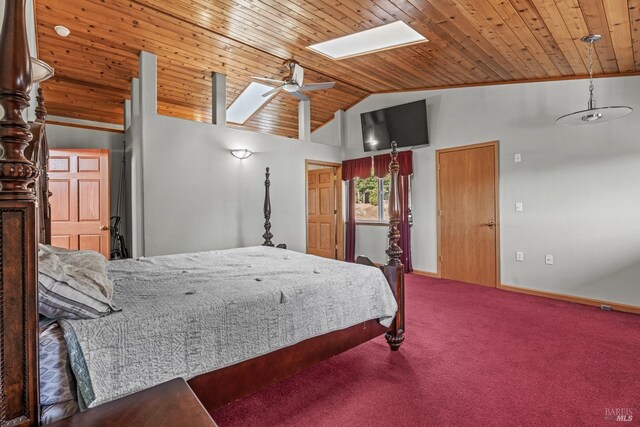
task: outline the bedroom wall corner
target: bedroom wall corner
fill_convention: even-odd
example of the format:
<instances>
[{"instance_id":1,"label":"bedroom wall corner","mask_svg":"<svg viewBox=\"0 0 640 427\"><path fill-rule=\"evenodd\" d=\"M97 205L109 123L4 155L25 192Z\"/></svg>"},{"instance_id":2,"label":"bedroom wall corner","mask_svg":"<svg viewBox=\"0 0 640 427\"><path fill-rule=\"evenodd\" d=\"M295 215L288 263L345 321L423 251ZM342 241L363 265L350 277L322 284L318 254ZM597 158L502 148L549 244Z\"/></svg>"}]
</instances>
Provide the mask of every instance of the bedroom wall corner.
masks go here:
<instances>
[{"instance_id":1,"label":"bedroom wall corner","mask_svg":"<svg viewBox=\"0 0 640 427\"><path fill-rule=\"evenodd\" d=\"M143 255L148 256L258 245L262 243L263 225L264 175L266 166L271 168L272 231L275 243L286 243L290 249L304 252L306 248L306 214L305 159L338 162L342 160L339 147L181 119L158 115L155 81L155 57L145 52L141 57L140 83L141 125L137 130L135 117L127 134L135 135L139 131L143 168L136 172L141 174L142 191L143 225L137 230L142 232ZM229 149L246 148L255 153L249 158L241 161L229 153Z\"/></svg>"},{"instance_id":2,"label":"bedroom wall corner","mask_svg":"<svg viewBox=\"0 0 640 427\"><path fill-rule=\"evenodd\" d=\"M544 291L640 306L637 278L640 274L640 203L636 182L640 181L640 119L640 76L600 78L595 81L599 105L628 105L637 110L628 117L615 121L587 126L560 126L554 122L558 116L581 108L588 94L588 80L571 80L372 95L348 111L346 159L363 156L360 113L423 99L427 102L430 146L415 148L414 153L412 253L414 268L435 273L437 269L437 238L435 153L437 149L498 140L500 169L501 274L502 284ZM356 252L370 256L376 262L384 262L384 227L358 226ZM555 265L545 265L545 254L554 254ZM515 201L524 202L524 212L514 212ZM515 251L524 251L525 262L516 262ZM514 162L515 153L521 154L522 162Z\"/></svg>"}]
</instances>

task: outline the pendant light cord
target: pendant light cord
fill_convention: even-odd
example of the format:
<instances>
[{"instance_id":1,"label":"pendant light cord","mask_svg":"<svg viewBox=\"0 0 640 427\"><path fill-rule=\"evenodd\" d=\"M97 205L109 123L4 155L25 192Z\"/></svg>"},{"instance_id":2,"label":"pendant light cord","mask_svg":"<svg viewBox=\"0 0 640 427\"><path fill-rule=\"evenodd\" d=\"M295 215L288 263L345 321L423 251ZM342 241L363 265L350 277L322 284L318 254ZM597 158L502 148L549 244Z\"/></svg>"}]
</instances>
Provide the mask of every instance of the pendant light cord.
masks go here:
<instances>
[{"instance_id":1,"label":"pendant light cord","mask_svg":"<svg viewBox=\"0 0 640 427\"><path fill-rule=\"evenodd\" d=\"M593 39L589 43L588 55L589 61L589 77L590 85L589 87L590 95L587 109L596 109L596 103L594 95L593 71Z\"/></svg>"}]
</instances>

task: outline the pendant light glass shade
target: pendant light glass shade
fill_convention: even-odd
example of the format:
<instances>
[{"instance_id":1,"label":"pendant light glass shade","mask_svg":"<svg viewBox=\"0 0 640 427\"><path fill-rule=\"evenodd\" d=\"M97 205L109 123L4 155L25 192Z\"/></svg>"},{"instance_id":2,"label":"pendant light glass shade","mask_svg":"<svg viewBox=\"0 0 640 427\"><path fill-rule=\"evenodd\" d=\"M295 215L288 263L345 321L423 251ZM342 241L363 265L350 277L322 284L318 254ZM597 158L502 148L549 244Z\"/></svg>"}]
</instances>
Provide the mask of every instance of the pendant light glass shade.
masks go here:
<instances>
[{"instance_id":1,"label":"pendant light glass shade","mask_svg":"<svg viewBox=\"0 0 640 427\"><path fill-rule=\"evenodd\" d=\"M627 106L618 106L596 107L596 103L594 94L593 71L593 43L600 40L602 36L595 34L581 37L581 41L589 44L589 76L590 80L589 93L589 97L587 109L578 111L568 114L562 116L557 119L556 123L564 125L581 125L602 123L624 117L631 113L633 109Z\"/></svg>"},{"instance_id":2,"label":"pendant light glass shade","mask_svg":"<svg viewBox=\"0 0 640 427\"><path fill-rule=\"evenodd\" d=\"M31 58L32 66L32 83L36 83L41 82L50 78L54 75L54 70L51 66L40 60L36 58Z\"/></svg>"}]
</instances>

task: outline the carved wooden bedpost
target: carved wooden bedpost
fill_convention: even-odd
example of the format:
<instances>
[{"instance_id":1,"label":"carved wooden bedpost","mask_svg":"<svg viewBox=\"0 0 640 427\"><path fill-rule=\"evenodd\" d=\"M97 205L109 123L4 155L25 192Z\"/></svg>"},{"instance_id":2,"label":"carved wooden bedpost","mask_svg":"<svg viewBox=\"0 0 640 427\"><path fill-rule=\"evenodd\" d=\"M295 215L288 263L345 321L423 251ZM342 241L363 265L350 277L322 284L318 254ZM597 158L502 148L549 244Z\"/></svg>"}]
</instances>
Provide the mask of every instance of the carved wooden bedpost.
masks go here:
<instances>
[{"instance_id":1,"label":"carved wooden bedpost","mask_svg":"<svg viewBox=\"0 0 640 427\"><path fill-rule=\"evenodd\" d=\"M271 214L270 193L270 178L269 167L267 167L265 174L265 190L264 209L263 207L264 214L265 224L264 222L265 233L263 234L264 242L261 246L274 246L271 240L273 236L270 230L271 228L270 218Z\"/></svg>"},{"instance_id":2,"label":"carved wooden bedpost","mask_svg":"<svg viewBox=\"0 0 640 427\"><path fill-rule=\"evenodd\" d=\"M398 305L398 311L390 330L385 337L392 351L397 351L404 340L404 267L401 260L403 252L398 244L400 237L400 232L398 227L400 222L400 203L398 187L399 169L397 146L395 140L392 144L390 168L390 188L388 209L389 221L389 230L388 235L389 241L389 245L386 251L388 258L387 264L383 268L383 272L391 284L395 294Z\"/></svg>"},{"instance_id":3,"label":"carved wooden bedpost","mask_svg":"<svg viewBox=\"0 0 640 427\"><path fill-rule=\"evenodd\" d=\"M25 18L25 0L10 0L5 2L4 21L0 38L0 101L4 114L0 122L0 339L0 425L23 426L35 426L39 424L37 337L38 308L37 303L37 223L35 181L38 175L38 168L25 157L25 151L32 136L28 124L23 120L22 113L29 103L29 93L32 81Z\"/></svg>"},{"instance_id":4,"label":"carved wooden bedpost","mask_svg":"<svg viewBox=\"0 0 640 427\"><path fill-rule=\"evenodd\" d=\"M38 157L31 160L39 162L41 176L39 180L38 198L40 227L41 232L40 239L41 243L51 244L51 207L50 198L52 194L49 190L49 179L47 174L49 157L49 149L44 125L46 120L47 112L45 105L45 100L42 88L38 88L36 100L37 104L35 111L36 115L36 122L40 123L43 134L40 140Z\"/></svg>"}]
</instances>

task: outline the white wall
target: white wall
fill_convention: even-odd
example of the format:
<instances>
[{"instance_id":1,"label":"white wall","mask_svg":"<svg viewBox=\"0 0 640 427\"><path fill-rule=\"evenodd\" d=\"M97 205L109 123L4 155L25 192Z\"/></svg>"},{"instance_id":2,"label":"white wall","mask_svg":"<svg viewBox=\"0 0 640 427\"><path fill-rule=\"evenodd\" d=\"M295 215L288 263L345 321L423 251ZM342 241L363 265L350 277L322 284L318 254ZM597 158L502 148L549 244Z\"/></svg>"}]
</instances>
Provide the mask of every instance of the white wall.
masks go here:
<instances>
[{"instance_id":1,"label":"white wall","mask_svg":"<svg viewBox=\"0 0 640 427\"><path fill-rule=\"evenodd\" d=\"M138 144L142 161L141 167L134 171L142 181L142 191L134 194L132 202L144 218L142 226L134 234L141 234L140 251L136 254L145 256L256 245L262 244L263 225L264 177L265 167L271 167L271 180L272 230L274 243L286 243L290 249L301 251L306 249L306 215L305 160L341 161L340 147L298 140L157 115L154 107L156 100L155 56L143 53L141 57L139 96L132 95L132 111L136 115L136 99L140 99L141 139ZM244 160L235 159L228 151L234 148L247 148L255 153L249 158ZM134 133L135 116L127 135L135 140Z\"/></svg>"},{"instance_id":2,"label":"white wall","mask_svg":"<svg viewBox=\"0 0 640 427\"><path fill-rule=\"evenodd\" d=\"M640 306L640 150L640 111L620 120L589 126L568 127L555 125L555 117L586 107L588 82L584 80L506 85L378 95L367 98L347 112L345 158L364 157L359 117L363 112L422 99L427 99L431 147L414 149L413 209L415 224L412 230L413 268L433 272L437 270L435 155L435 149L496 140L500 140L501 283ZM596 94L599 105L628 105L640 109L640 77L596 79ZM359 225L356 252L384 262L385 228ZM554 254L555 266L544 265L545 253ZM516 213L513 208L516 201L524 202L524 212ZM525 252L525 262L515 262L516 250ZM522 153L522 163L513 163L514 153Z\"/></svg>"}]
</instances>

